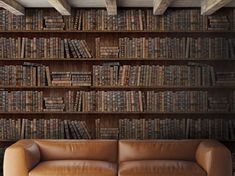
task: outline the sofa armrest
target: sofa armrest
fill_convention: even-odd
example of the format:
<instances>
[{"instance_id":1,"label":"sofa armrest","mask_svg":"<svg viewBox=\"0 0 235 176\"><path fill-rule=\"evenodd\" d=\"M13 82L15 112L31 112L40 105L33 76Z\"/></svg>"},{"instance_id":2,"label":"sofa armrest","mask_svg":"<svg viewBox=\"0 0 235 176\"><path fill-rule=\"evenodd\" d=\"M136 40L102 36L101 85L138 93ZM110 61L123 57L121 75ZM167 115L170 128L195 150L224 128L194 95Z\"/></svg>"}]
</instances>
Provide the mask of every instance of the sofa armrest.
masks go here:
<instances>
[{"instance_id":1,"label":"sofa armrest","mask_svg":"<svg viewBox=\"0 0 235 176\"><path fill-rule=\"evenodd\" d=\"M216 141L212 141L207 140L209 141L204 141L200 143L197 149L196 154L196 160L199 165L207 172L208 176L232 176L232 163L231 154L229 150L222 144Z\"/></svg>"},{"instance_id":2,"label":"sofa armrest","mask_svg":"<svg viewBox=\"0 0 235 176\"><path fill-rule=\"evenodd\" d=\"M40 159L40 152L38 147L36 143L35 144L33 140L21 140L6 149L4 159L4 176L28 176L29 171L36 165L39 163Z\"/></svg>"}]
</instances>

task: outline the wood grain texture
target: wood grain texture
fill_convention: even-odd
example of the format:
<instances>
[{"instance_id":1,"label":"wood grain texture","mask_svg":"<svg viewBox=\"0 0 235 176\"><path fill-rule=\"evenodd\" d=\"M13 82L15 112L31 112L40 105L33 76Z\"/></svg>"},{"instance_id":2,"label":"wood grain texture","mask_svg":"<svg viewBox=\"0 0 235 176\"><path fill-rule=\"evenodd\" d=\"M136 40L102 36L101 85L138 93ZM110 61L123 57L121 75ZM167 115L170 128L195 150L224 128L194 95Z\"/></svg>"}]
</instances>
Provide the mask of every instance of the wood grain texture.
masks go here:
<instances>
[{"instance_id":1,"label":"wood grain texture","mask_svg":"<svg viewBox=\"0 0 235 176\"><path fill-rule=\"evenodd\" d=\"M201 10L201 14L204 15L210 15L214 13L216 11L228 4L233 0L204 0L202 1Z\"/></svg>"},{"instance_id":2,"label":"wood grain texture","mask_svg":"<svg viewBox=\"0 0 235 176\"><path fill-rule=\"evenodd\" d=\"M48 0L49 3L62 15L71 15L71 7L67 1L68 0Z\"/></svg>"},{"instance_id":3,"label":"wood grain texture","mask_svg":"<svg viewBox=\"0 0 235 176\"><path fill-rule=\"evenodd\" d=\"M154 0L153 5L153 14L156 15L163 15L166 10L169 6L171 4L172 0Z\"/></svg>"},{"instance_id":4,"label":"wood grain texture","mask_svg":"<svg viewBox=\"0 0 235 176\"><path fill-rule=\"evenodd\" d=\"M105 1L103 0L67 0L69 4L73 7L85 8L88 7L101 8L105 8ZM120 7L153 7L153 0L117 0L117 6ZM24 6L25 7L48 7L46 8L51 7L50 2L49 4L48 0L15 0ZM170 6L171 7L201 7L201 0L174 0ZM232 2L225 6L228 7L235 7L235 0L232 0Z\"/></svg>"},{"instance_id":5,"label":"wood grain texture","mask_svg":"<svg viewBox=\"0 0 235 176\"><path fill-rule=\"evenodd\" d=\"M23 15L25 14L25 10L23 6L14 0L0 0L0 7L1 7L7 10L16 15Z\"/></svg>"},{"instance_id":6,"label":"wood grain texture","mask_svg":"<svg viewBox=\"0 0 235 176\"><path fill-rule=\"evenodd\" d=\"M108 15L117 15L117 4L116 0L105 0L107 12L108 12Z\"/></svg>"}]
</instances>

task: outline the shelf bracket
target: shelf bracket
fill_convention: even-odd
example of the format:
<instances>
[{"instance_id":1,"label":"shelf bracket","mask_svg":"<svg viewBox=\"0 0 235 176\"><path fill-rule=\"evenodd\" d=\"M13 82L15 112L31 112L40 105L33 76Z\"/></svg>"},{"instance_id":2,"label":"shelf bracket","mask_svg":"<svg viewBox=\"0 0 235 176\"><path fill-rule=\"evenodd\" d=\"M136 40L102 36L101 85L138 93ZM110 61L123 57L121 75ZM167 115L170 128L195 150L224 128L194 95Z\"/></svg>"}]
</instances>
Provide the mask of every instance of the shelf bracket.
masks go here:
<instances>
[{"instance_id":1,"label":"shelf bracket","mask_svg":"<svg viewBox=\"0 0 235 176\"><path fill-rule=\"evenodd\" d=\"M106 7L107 9L108 15L117 15L117 4L116 0L105 0Z\"/></svg>"},{"instance_id":2,"label":"shelf bracket","mask_svg":"<svg viewBox=\"0 0 235 176\"><path fill-rule=\"evenodd\" d=\"M173 0L154 0L153 3L153 14L156 15L163 15L166 10L169 6Z\"/></svg>"},{"instance_id":3,"label":"shelf bracket","mask_svg":"<svg viewBox=\"0 0 235 176\"><path fill-rule=\"evenodd\" d=\"M48 1L61 15L66 16L71 15L71 7L67 1L68 0L48 0Z\"/></svg>"},{"instance_id":4,"label":"shelf bracket","mask_svg":"<svg viewBox=\"0 0 235 176\"><path fill-rule=\"evenodd\" d=\"M213 14L213 13L226 5L232 1L233 0L202 0L201 7L201 15L209 15Z\"/></svg>"},{"instance_id":5,"label":"shelf bracket","mask_svg":"<svg viewBox=\"0 0 235 176\"><path fill-rule=\"evenodd\" d=\"M25 14L25 8L20 4L16 1L14 0L0 0L0 7L1 7L5 9L18 16L21 16Z\"/></svg>"}]
</instances>

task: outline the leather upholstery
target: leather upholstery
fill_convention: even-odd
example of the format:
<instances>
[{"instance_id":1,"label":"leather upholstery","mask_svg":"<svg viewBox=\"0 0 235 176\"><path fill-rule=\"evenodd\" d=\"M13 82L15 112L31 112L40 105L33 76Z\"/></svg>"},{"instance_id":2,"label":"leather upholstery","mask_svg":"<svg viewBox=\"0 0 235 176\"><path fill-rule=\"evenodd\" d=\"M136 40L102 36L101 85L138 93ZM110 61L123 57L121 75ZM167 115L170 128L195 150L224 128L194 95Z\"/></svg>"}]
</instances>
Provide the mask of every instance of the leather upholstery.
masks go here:
<instances>
[{"instance_id":1,"label":"leather upholstery","mask_svg":"<svg viewBox=\"0 0 235 176\"><path fill-rule=\"evenodd\" d=\"M115 140L36 140L35 142L37 143L40 149L41 155L41 160L43 161L54 160L97 160L104 161L117 162L117 141Z\"/></svg>"},{"instance_id":2,"label":"leather upholstery","mask_svg":"<svg viewBox=\"0 0 235 176\"><path fill-rule=\"evenodd\" d=\"M195 161L195 155L197 148L201 141L197 140L190 140L190 142L187 140L144 140L140 141L136 140L122 140L120 141L119 142L119 162L127 161L140 160L180 160L191 161Z\"/></svg>"},{"instance_id":3,"label":"leather upholstery","mask_svg":"<svg viewBox=\"0 0 235 176\"><path fill-rule=\"evenodd\" d=\"M119 176L170 176L207 176L207 173L199 166L194 162L187 161L167 160L143 160L139 161L128 161L120 163Z\"/></svg>"},{"instance_id":4,"label":"leather upholstery","mask_svg":"<svg viewBox=\"0 0 235 176\"><path fill-rule=\"evenodd\" d=\"M33 142L35 141L29 140L22 140L14 144L10 147L6 149L5 153L4 162L4 176L28 176L28 172L39 163L40 159L40 152L38 147L36 143Z\"/></svg>"},{"instance_id":5,"label":"leather upholstery","mask_svg":"<svg viewBox=\"0 0 235 176\"><path fill-rule=\"evenodd\" d=\"M205 141L201 142L196 152L196 159L199 165L207 172L208 176L231 176L232 174L232 163L231 154L229 150L222 144L216 141Z\"/></svg>"},{"instance_id":6,"label":"leather upholstery","mask_svg":"<svg viewBox=\"0 0 235 176\"><path fill-rule=\"evenodd\" d=\"M107 162L103 161L80 160L59 160L55 161L48 161L42 162L35 168L31 171L30 170L29 176L75 176L79 174L79 175L86 176L116 176L117 174L117 165L114 163Z\"/></svg>"},{"instance_id":7,"label":"leather upholstery","mask_svg":"<svg viewBox=\"0 0 235 176\"><path fill-rule=\"evenodd\" d=\"M117 175L122 176L195 176L232 176L232 166L231 155L228 149L223 145L216 141L184 140L124 140L120 141L112 140L21 140L7 149L5 153L4 162L4 176L70 176L74 175L87 176L113 176Z\"/></svg>"}]
</instances>

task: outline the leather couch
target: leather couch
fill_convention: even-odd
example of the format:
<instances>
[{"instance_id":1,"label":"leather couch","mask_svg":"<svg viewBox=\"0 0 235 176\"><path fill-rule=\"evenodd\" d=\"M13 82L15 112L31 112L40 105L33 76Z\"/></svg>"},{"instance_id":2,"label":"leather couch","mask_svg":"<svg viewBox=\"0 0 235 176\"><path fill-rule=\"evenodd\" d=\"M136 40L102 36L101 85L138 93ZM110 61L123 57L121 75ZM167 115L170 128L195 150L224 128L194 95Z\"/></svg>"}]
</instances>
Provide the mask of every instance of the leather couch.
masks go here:
<instances>
[{"instance_id":1,"label":"leather couch","mask_svg":"<svg viewBox=\"0 0 235 176\"><path fill-rule=\"evenodd\" d=\"M205 140L124 140L117 141L115 140L21 140L6 149L4 161L4 176L73 176L77 175L82 176L164 176L232 176L232 164L230 151L223 145L217 141Z\"/></svg>"}]
</instances>

